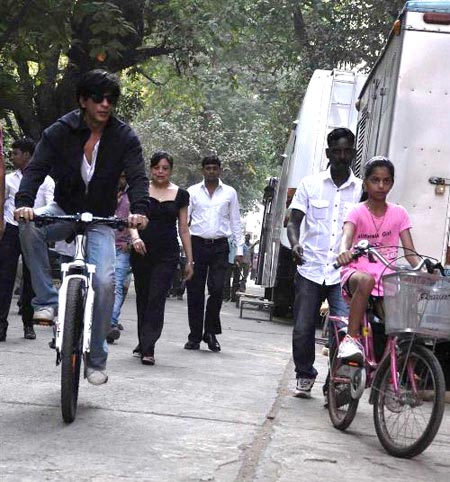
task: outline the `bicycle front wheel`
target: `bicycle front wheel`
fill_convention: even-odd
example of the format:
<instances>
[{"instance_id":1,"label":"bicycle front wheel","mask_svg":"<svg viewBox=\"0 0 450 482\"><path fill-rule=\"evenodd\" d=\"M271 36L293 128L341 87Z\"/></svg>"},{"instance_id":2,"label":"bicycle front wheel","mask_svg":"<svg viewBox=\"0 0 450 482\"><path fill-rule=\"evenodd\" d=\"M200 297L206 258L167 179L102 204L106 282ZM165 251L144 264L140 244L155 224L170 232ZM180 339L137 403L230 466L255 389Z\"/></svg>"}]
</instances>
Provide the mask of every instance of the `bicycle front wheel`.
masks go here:
<instances>
[{"instance_id":1,"label":"bicycle front wheel","mask_svg":"<svg viewBox=\"0 0 450 482\"><path fill-rule=\"evenodd\" d=\"M79 383L81 361L82 357L83 335L83 288L82 279L74 278L69 280L67 291L63 338L61 353L61 407L63 420L67 423L71 423L75 419L77 407Z\"/></svg>"},{"instance_id":2,"label":"bicycle front wheel","mask_svg":"<svg viewBox=\"0 0 450 482\"><path fill-rule=\"evenodd\" d=\"M377 435L382 445L389 454L402 458L411 458L423 452L433 440L441 424L445 406L445 382L442 369L435 355L429 350L422 346L414 345L408 355L404 348L398 356L397 366L399 382L399 393L395 393L392 382L392 374L390 358L386 358L380 367L377 378L379 382L373 387L375 391L374 402L374 422Z\"/></svg>"},{"instance_id":3,"label":"bicycle front wheel","mask_svg":"<svg viewBox=\"0 0 450 482\"><path fill-rule=\"evenodd\" d=\"M343 364L337 356L338 351L333 341L330 351L330 377L328 391L328 410L331 422L335 428L344 431L351 423L355 416L359 402L359 398L353 399L351 393L351 386L352 380L347 366Z\"/></svg>"}]
</instances>

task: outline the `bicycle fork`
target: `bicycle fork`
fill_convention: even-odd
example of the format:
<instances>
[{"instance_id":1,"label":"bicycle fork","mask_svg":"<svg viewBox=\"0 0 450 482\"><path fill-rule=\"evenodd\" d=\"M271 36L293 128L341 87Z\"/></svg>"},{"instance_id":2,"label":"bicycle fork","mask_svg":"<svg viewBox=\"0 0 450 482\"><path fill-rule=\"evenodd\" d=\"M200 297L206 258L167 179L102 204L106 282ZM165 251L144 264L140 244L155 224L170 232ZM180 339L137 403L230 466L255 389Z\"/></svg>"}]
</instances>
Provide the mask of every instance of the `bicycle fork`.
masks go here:
<instances>
[{"instance_id":1,"label":"bicycle fork","mask_svg":"<svg viewBox=\"0 0 450 482\"><path fill-rule=\"evenodd\" d=\"M63 274L63 281L59 291L58 298L59 309L58 310L58 319L56 323L55 342L56 351L57 355L56 364L59 365L61 358L61 353L63 341L66 306L67 291L70 280L76 278L81 279L84 292L83 299L84 299L83 320L83 358L90 350L90 346L92 327L93 309L95 294L92 283L92 279L95 272L95 265L87 265L88 276L79 274L68 275L70 267L70 263L63 263L61 270Z\"/></svg>"}]
</instances>

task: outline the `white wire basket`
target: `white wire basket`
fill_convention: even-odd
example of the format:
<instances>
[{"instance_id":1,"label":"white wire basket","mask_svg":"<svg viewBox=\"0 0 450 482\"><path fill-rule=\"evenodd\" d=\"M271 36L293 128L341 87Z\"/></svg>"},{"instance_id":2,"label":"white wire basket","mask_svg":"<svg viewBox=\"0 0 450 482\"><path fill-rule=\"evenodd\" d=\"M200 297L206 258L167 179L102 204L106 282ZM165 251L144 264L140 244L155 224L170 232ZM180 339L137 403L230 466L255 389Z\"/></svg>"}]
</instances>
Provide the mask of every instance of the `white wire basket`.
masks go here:
<instances>
[{"instance_id":1,"label":"white wire basket","mask_svg":"<svg viewBox=\"0 0 450 482\"><path fill-rule=\"evenodd\" d=\"M419 272L399 272L383 276L385 315L385 328L387 334L406 333L412 333L439 338L450 338L450 278L443 277Z\"/></svg>"}]
</instances>

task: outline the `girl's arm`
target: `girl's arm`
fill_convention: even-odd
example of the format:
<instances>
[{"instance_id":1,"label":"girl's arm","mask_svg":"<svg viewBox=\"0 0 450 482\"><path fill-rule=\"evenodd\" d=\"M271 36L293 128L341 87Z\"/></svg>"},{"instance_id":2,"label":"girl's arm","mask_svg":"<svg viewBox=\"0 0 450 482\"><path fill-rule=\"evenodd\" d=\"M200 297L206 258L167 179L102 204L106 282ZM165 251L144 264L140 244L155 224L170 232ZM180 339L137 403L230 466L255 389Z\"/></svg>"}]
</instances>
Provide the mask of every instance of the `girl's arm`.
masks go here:
<instances>
[{"instance_id":1,"label":"girl's arm","mask_svg":"<svg viewBox=\"0 0 450 482\"><path fill-rule=\"evenodd\" d=\"M193 260L191 238L189 229L188 224L188 207L186 206L179 210L178 219L178 225L179 235L185 252L186 258L186 265L184 275L184 280L188 281L192 278L194 271L193 264Z\"/></svg>"},{"instance_id":2,"label":"girl's arm","mask_svg":"<svg viewBox=\"0 0 450 482\"><path fill-rule=\"evenodd\" d=\"M351 248L355 230L355 225L350 222L345 222L343 228L343 232L340 244L339 250L339 254L337 258L337 262L342 266L347 264L351 262L353 258L352 257L352 251L349 249Z\"/></svg>"},{"instance_id":3,"label":"girl's arm","mask_svg":"<svg viewBox=\"0 0 450 482\"><path fill-rule=\"evenodd\" d=\"M400 234L400 238L405 254L406 259L413 268L420 262L420 258L416 254L413 242L410 231L410 229L405 229Z\"/></svg>"}]
</instances>

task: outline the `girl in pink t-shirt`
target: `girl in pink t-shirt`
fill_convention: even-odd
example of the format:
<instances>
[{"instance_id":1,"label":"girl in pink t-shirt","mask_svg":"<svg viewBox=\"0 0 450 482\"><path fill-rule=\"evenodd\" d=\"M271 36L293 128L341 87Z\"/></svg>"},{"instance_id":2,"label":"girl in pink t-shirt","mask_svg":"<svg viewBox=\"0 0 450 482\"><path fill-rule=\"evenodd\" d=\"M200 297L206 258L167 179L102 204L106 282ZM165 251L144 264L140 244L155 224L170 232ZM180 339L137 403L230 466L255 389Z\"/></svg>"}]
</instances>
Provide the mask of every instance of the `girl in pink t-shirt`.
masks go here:
<instances>
[{"instance_id":1,"label":"girl in pink t-shirt","mask_svg":"<svg viewBox=\"0 0 450 482\"><path fill-rule=\"evenodd\" d=\"M348 334L339 346L338 357L363 363L363 351L358 338L368 300L370 294L377 296L383 296L381 276L393 271L386 268L380 261L370 262L367 256L363 256L355 260L352 256L351 247L358 243L361 239L367 239L371 245L375 245L382 255L393 262L397 259L397 247L400 240L405 251L405 256L410 264L414 266L419 263L419 259L414 253L414 247L410 232L411 224L407 212L403 207L386 202L386 198L394 183L394 165L385 157L377 156L368 161L365 166L364 181L363 186L368 196L367 201L361 203L349 212L344 222L343 234L340 246L340 253L336 261L343 267L341 271L341 283L344 295L351 296L349 316Z\"/></svg>"}]
</instances>

